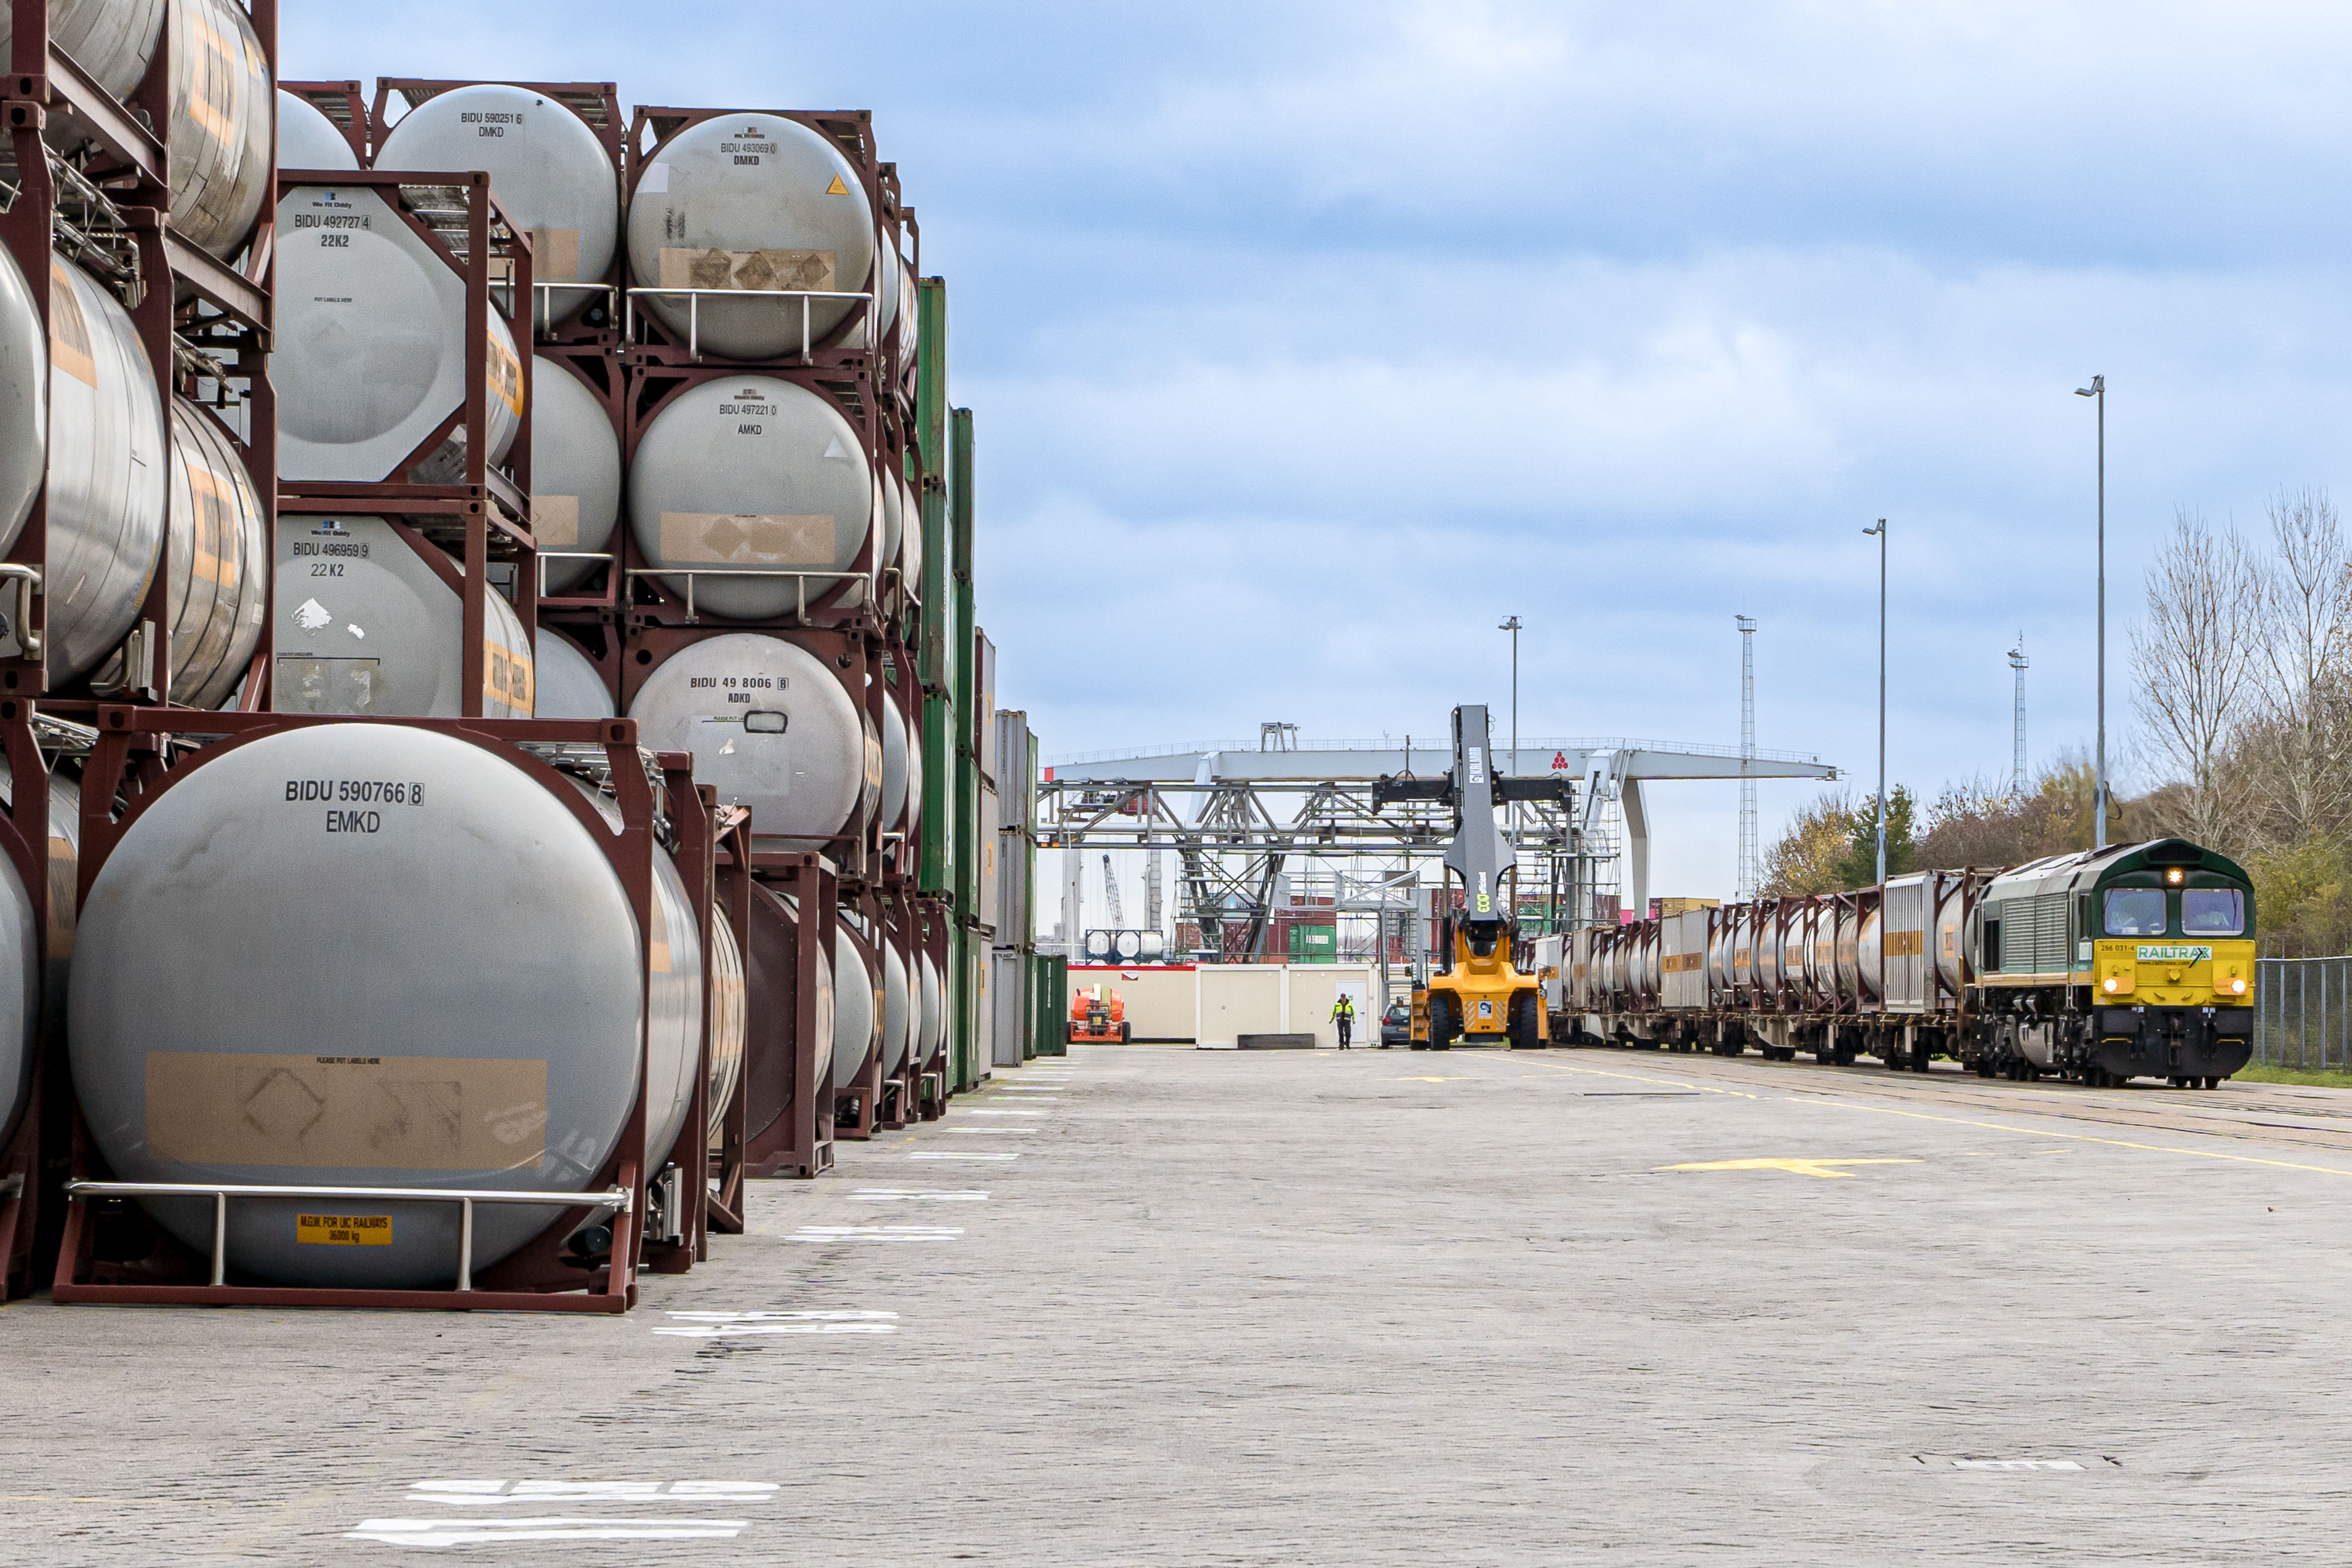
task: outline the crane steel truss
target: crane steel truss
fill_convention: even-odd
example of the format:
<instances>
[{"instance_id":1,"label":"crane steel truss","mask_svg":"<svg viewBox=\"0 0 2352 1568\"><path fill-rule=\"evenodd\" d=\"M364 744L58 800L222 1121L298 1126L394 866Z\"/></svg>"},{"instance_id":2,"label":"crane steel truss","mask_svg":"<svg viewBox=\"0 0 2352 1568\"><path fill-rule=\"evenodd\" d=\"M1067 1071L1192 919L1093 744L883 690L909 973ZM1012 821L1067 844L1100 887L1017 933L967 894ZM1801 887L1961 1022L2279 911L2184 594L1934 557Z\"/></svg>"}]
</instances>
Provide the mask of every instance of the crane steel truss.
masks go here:
<instances>
[{"instance_id":1,"label":"crane steel truss","mask_svg":"<svg viewBox=\"0 0 2352 1568\"><path fill-rule=\"evenodd\" d=\"M1180 859L1180 906L1207 939L1236 921L1242 931L1220 942L1227 957L1255 957L1263 952L1277 879L1292 858L1402 858L1405 868L1367 881L1386 890L1420 880L1414 861L1441 859L1454 833L1450 807L1431 801L1392 801L1375 810L1372 780L1291 781L1222 779L1200 784L1044 780L1039 786L1039 847L1090 850L1110 847L1173 850ZM1530 864L1553 868L1552 884L1565 885L1557 872L1568 861L1590 858L1572 809L1550 801L1528 801L1507 839ZM1371 900L1375 907L1399 908L1384 894Z\"/></svg>"},{"instance_id":2,"label":"crane steel truss","mask_svg":"<svg viewBox=\"0 0 2352 1568\"><path fill-rule=\"evenodd\" d=\"M1444 754L1391 741L1300 741L1293 725L1267 725L1255 742L1184 744L1070 756L1045 768L1039 787L1039 847L1074 851L1122 848L1176 851L1181 867L1181 910L1207 934L1241 923L1238 957L1255 955L1265 939L1277 882L1292 861L1306 858L1338 872L1337 863L1360 858L1395 861L1365 909L1403 909L1424 868L1431 887L1444 885L1435 867L1453 831L1449 809L1391 796L1384 809L1374 809L1374 781L1408 778ZM1542 889L1567 923L1614 922L1620 907L1619 868L1630 868L1632 906L1640 912L1648 892L1648 832L1643 786L1664 780L1834 779L1837 771L1812 756L1782 752L1622 739L1538 741L1492 757L1499 776L1551 776L1573 784L1573 799L1518 802L1519 818L1506 837L1530 869L1521 886Z\"/></svg>"}]
</instances>

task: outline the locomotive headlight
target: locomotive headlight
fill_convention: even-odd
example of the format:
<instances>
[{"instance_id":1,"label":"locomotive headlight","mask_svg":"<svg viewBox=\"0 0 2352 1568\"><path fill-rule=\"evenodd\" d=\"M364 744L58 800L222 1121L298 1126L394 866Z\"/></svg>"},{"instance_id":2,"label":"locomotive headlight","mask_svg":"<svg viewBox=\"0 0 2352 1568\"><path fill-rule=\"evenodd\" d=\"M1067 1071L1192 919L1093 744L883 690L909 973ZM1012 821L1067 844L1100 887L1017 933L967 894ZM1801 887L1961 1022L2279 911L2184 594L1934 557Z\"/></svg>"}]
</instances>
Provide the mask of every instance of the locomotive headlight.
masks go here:
<instances>
[{"instance_id":1,"label":"locomotive headlight","mask_svg":"<svg viewBox=\"0 0 2352 1568\"><path fill-rule=\"evenodd\" d=\"M2177 886L2182 883L2184 877L2184 873L2182 869L2177 868L2167 871L2167 883Z\"/></svg>"},{"instance_id":2,"label":"locomotive headlight","mask_svg":"<svg viewBox=\"0 0 2352 1568\"><path fill-rule=\"evenodd\" d=\"M2120 982L2116 977L2109 976L2104 983L2104 990L2109 994L2116 994L2120 988Z\"/></svg>"},{"instance_id":3,"label":"locomotive headlight","mask_svg":"<svg viewBox=\"0 0 2352 1568\"><path fill-rule=\"evenodd\" d=\"M2233 978L2230 984L2230 988L2233 994L2244 994L2247 989L2247 982L2242 978Z\"/></svg>"}]
</instances>

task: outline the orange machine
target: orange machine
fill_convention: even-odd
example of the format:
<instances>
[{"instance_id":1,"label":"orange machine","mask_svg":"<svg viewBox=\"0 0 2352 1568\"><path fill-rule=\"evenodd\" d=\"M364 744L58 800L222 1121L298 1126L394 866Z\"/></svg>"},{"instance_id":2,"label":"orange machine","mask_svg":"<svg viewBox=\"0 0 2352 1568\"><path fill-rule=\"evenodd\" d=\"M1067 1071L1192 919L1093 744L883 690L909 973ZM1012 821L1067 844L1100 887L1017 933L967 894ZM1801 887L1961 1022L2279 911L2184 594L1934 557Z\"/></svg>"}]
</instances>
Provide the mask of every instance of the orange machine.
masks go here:
<instances>
[{"instance_id":1,"label":"orange machine","mask_svg":"<svg viewBox=\"0 0 2352 1568\"><path fill-rule=\"evenodd\" d=\"M1076 994L1071 1006L1069 1035L1070 1043L1122 1043L1129 1039L1129 1027L1124 1017L1124 1001L1121 994L1098 984Z\"/></svg>"}]
</instances>

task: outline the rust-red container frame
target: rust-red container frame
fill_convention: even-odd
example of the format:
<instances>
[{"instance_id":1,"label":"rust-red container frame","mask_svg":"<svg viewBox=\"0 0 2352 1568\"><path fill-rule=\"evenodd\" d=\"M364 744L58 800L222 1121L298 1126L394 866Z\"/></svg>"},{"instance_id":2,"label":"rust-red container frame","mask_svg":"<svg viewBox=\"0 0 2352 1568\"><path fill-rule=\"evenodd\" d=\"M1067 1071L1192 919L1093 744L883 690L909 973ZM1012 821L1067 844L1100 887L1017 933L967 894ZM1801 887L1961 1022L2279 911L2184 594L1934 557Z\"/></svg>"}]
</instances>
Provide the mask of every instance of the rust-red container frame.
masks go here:
<instances>
[{"instance_id":1,"label":"rust-red container frame","mask_svg":"<svg viewBox=\"0 0 2352 1568\"><path fill-rule=\"evenodd\" d=\"M97 713L99 735L85 769L78 901L85 899L110 855L144 810L192 771L262 736L325 724L384 724L432 731L481 748L527 773L579 819L612 862L642 932L654 929L657 802L629 721L478 721L323 715L217 714L205 721L221 741L169 756L164 738L185 721L164 711L109 704ZM613 1248L604 1268L583 1271L562 1259L561 1244L594 1210L563 1210L530 1244L483 1273L473 1290L355 1289L186 1283L124 1277L124 1269L97 1262L88 1203L70 1204L51 1292L58 1302L622 1312L635 1304L637 1273L689 1268L702 1242L698 1221L680 1245L648 1245L642 1240L649 1177L660 1171L646 1151L651 943L641 942L639 1088L617 1144L592 1185L617 1185L630 1195L631 1208L613 1216ZM532 742L603 747L625 826L618 837L555 766L519 744ZM687 758L675 752L659 758L669 815L685 864L713 853L715 837L698 794L686 783ZM100 1181L108 1175L77 1121L73 1176ZM690 1117L677 1146L693 1152L691 1169L699 1177L707 1122ZM707 1118L708 1030L698 1063L697 1110ZM699 903L708 916L709 880L704 878Z\"/></svg>"}]
</instances>

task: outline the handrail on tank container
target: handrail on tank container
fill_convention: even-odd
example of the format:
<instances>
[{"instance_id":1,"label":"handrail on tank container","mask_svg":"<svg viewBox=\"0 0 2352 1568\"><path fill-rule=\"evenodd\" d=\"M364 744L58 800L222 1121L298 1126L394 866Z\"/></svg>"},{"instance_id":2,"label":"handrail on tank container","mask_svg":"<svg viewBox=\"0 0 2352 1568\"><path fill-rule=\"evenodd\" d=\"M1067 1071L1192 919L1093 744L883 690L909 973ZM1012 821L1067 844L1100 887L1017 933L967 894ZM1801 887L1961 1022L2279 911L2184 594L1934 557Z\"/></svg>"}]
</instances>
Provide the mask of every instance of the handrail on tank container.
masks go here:
<instances>
[{"instance_id":1,"label":"handrail on tank container","mask_svg":"<svg viewBox=\"0 0 2352 1568\"><path fill-rule=\"evenodd\" d=\"M436 1189L294 1185L259 1185L75 1181L64 1185L68 1201L87 1197L170 1196L211 1196L215 1201L211 1286L226 1285L226 1228L229 1198L329 1198L383 1202L457 1202L461 1209L457 1291L472 1291L472 1258L475 1203L536 1205L562 1208L583 1206L625 1214L632 1211L631 1194L616 1187L602 1194L556 1194L493 1190L457 1192Z\"/></svg>"},{"instance_id":2,"label":"handrail on tank container","mask_svg":"<svg viewBox=\"0 0 2352 1568\"><path fill-rule=\"evenodd\" d=\"M624 569L625 577L683 577L687 579L686 608L689 621L698 618L694 598L694 580L700 575L737 578L795 578L798 618L805 620L808 613L805 583L812 578L866 584L867 602L872 604L876 594L873 572L758 568L682 568L653 567Z\"/></svg>"},{"instance_id":3,"label":"handrail on tank container","mask_svg":"<svg viewBox=\"0 0 2352 1568\"><path fill-rule=\"evenodd\" d=\"M799 300L801 303L801 363L804 365L813 363L811 300L820 299L866 301L869 320L874 315L872 293L814 290L725 289L636 287L625 290L624 341L635 341L635 300L641 296L688 299L689 306L689 358L697 363L702 359L698 349L698 300L704 296L740 299ZM879 332L873 333L878 348Z\"/></svg>"},{"instance_id":4,"label":"handrail on tank container","mask_svg":"<svg viewBox=\"0 0 2352 1568\"><path fill-rule=\"evenodd\" d=\"M41 569L29 563L0 563L0 593L13 584L16 596L15 613L0 612L0 645L14 643L22 658L37 658L42 651L43 633L33 626L32 600L43 593ZM0 657L6 657L4 647L0 647Z\"/></svg>"}]
</instances>

